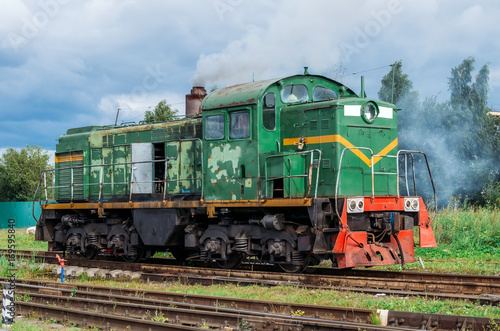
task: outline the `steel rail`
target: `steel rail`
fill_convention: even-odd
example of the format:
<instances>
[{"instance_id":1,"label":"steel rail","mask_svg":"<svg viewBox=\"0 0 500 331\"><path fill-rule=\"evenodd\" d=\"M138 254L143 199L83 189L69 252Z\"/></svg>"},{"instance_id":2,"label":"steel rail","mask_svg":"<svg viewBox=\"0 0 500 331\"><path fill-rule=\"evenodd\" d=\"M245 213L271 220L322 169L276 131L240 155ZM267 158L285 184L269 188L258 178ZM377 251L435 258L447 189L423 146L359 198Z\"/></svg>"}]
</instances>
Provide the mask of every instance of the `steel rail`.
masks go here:
<instances>
[{"instance_id":1,"label":"steel rail","mask_svg":"<svg viewBox=\"0 0 500 331\"><path fill-rule=\"evenodd\" d=\"M329 320L319 318L284 315L278 313L245 311L215 307L202 307L191 303L182 308L177 307L180 303L163 302L164 306L160 306L157 301L152 304L123 302L122 298L112 297L108 300L104 300L76 297L63 297L58 293L47 294L31 293L28 301L16 301L16 306L27 304L32 307L37 304L55 306L60 309L74 309L78 311L91 312L95 314L104 314L114 321L116 316L127 317L125 321L127 329L129 328L130 318L138 320L140 324L144 323L141 328L148 328L149 321L159 316L165 320L189 326L202 326L212 328L223 329L227 327L236 328L244 321L253 327L260 330L274 330L281 328L304 330L389 330L413 330L407 327L372 325L365 323L347 321Z\"/></svg>"},{"instance_id":2,"label":"steel rail","mask_svg":"<svg viewBox=\"0 0 500 331\"><path fill-rule=\"evenodd\" d=\"M350 271L334 270L330 273L321 270L324 274L296 274L237 269L230 272L231 277L227 277L228 271L223 269L151 264L132 264L123 262L104 260L85 260L69 258L65 266L76 266L92 268L117 269L142 272L142 279L161 281L182 278L193 283L197 282L207 284L218 282L231 282L251 284L279 285L294 284L295 286L328 288L366 293L381 293L381 291L395 295L422 295L440 298L448 298L470 300L474 301L478 299L485 303L499 304L500 298L500 277L493 276L456 275L415 273L404 273L377 271L372 272L355 270ZM45 256L40 259L46 262L56 264L56 258L52 256Z\"/></svg>"},{"instance_id":3,"label":"steel rail","mask_svg":"<svg viewBox=\"0 0 500 331\"><path fill-rule=\"evenodd\" d=\"M172 323L164 323L108 314L106 313L99 313L92 311L86 311L79 309L74 309L48 305L45 303L36 303L16 301L16 313L28 316L34 318L52 319L65 323L75 323L81 326L94 326L106 330L114 329L117 330L148 330L152 331L163 330L200 330L200 328L195 326L189 326Z\"/></svg>"},{"instance_id":4,"label":"steel rail","mask_svg":"<svg viewBox=\"0 0 500 331\"><path fill-rule=\"evenodd\" d=\"M244 273L260 275L264 271L267 279L272 279L270 275L275 275L276 279L284 279L288 281L292 278L303 277L318 277L322 276L345 277L381 278L392 280L401 280L406 281L411 280L452 282L456 284L469 283L500 285L500 275L484 275L462 274L438 273L411 271L394 271L367 269L353 269L349 270L328 268L324 267L308 267L308 274L270 272L270 265L248 264L236 270L231 270L231 274L244 272ZM196 268L176 265L175 259L161 258L150 258L147 263L133 263L124 262L113 256L100 255L97 259L89 260L81 259L74 255L66 256L72 264L84 267L97 267L120 268L132 271L139 271L143 270L158 273L162 272L171 273L189 273L194 271L198 274L221 275L227 274L227 270L222 270L219 268L209 268L205 263L203 268L198 266ZM50 262L54 260L56 254L62 255L63 251L45 251L15 250L14 252L18 257L33 258ZM11 253L8 249L0 249L0 254L6 254ZM250 268L254 270L246 270Z\"/></svg>"},{"instance_id":5,"label":"steel rail","mask_svg":"<svg viewBox=\"0 0 500 331\"><path fill-rule=\"evenodd\" d=\"M442 330L453 330L463 328L470 330L483 330L492 322L488 319L463 316L442 315L361 309L262 301L187 294L156 291L125 289L109 287L74 284L47 283L42 286L33 284L43 284L39 281L24 280L16 285L18 291L21 290L23 294L27 293L24 297L30 298L30 302L46 301L48 295L56 296L63 304L73 300L84 309L88 309L92 303L83 300L99 300L101 309L107 309L116 313L141 317L146 314L135 307L145 306L141 308L151 311L159 312L165 317L172 316L172 308L223 313L236 315L239 319L232 318L229 314L223 318L232 326L243 318L254 323L265 323L258 326L269 325L268 321L256 319L251 316L272 318L275 322L280 318L300 313L306 323L315 323L324 319L331 320L357 322L363 321L370 322L373 316L378 316L384 325L417 328L428 326ZM200 323L199 313L194 314L195 318L184 316L185 312L181 310L174 316L183 316L181 320L188 320L192 323ZM215 326L220 319L212 320L205 318L206 323ZM165 310L159 309L166 306Z\"/></svg>"}]
</instances>

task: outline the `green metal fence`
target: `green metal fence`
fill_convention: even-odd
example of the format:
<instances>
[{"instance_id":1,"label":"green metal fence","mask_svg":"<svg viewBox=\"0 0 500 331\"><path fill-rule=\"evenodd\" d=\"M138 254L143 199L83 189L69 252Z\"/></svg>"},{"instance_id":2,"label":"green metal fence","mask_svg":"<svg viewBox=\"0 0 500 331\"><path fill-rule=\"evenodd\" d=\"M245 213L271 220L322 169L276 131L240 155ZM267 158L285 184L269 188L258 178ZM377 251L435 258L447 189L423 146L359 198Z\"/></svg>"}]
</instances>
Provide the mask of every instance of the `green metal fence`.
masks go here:
<instances>
[{"instance_id":1,"label":"green metal fence","mask_svg":"<svg viewBox=\"0 0 500 331\"><path fill-rule=\"evenodd\" d=\"M36 225L36 222L33 217L33 202L0 202L0 229L8 228L10 218L11 219L15 220L15 228L25 228L30 227ZM35 211L34 215L38 217L41 213L41 207L37 202L35 205Z\"/></svg>"}]
</instances>

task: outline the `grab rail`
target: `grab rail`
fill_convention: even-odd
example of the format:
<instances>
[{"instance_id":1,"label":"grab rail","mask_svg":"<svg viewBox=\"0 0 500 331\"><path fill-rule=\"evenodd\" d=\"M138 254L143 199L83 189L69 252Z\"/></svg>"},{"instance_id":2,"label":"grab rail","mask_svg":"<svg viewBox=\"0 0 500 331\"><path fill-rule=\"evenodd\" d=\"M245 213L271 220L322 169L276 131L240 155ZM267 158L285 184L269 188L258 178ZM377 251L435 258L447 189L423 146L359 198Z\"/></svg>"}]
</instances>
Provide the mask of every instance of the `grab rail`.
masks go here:
<instances>
[{"instance_id":1,"label":"grab rail","mask_svg":"<svg viewBox=\"0 0 500 331\"><path fill-rule=\"evenodd\" d=\"M353 149L362 150L366 150L370 152L370 158L371 162L370 166L371 170L371 185L372 199L375 195L374 190L374 175L396 175L398 180L397 183L397 196L400 196L399 180L400 176L400 171L399 162L400 156L405 155L405 173L404 175L407 193L409 196L407 157L411 155L412 161L412 172L415 196L416 194L416 188L414 154L422 154L425 160L433 191L435 207L435 212L431 220L432 223L437 214L437 197L435 187L427 157L424 152L411 150L399 150L397 155L377 155L373 153L372 149L365 147L345 147L342 151L339 162L339 167L337 173L335 192L335 208L338 219L341 219L338 209L338 195L342 163L345 151ZM392 158L396 158L396 173L390 172L374 172L374 157L385 158L383 157Z\"/></svg>"},{"instance_id":2,"label":"grab rail","mask_svg":"<svg viewBox=\"0 0 500 331\"><path fill-rule=\"evenodd\" d=\"M414 158L413 154L419 154L424 157L429 176L433 191L434 202L435 206L434 214L430 221L432 222L436 216L438 207L437 202L437 198L435 186L431 172L429 164L428 159L425 153L421 151L409 150L399 150L397 154L397 159L398 179L399 177L399 157L404 154L405 158L405 174L404 176L406 180L407 193L409 194L409 190L407 180L407 156L410 155L412 159L412 172L414 187L414 192L417 196L416 188L416 184L414 167L415 163L414 162ZM398 186L398 197L399 195L399 184Z\"/></svg>"},{"instance_id":3,"label":"grab rail","mask_svg":"<svg viewBox=\"0 0 500 331\"><path fill-rule=\"evenodd\" d=\"M168 182L191 181L201 181L201 194L203 198L204 184L204 179L202 175L201 178L188 178L170 179L168 176L168 162L179 159L182 148L182 142L191 141L198 141L202 143L201 139L197 138L190 138L166 142L178 142L179 146L175 157L171 157L159 160L155 160L128 162L88 165L83 165L67 167L55 168L42 171L34 197L35 202L40 190L43 189L45 197L45 201L49 201L48 196L48 189L52 189L52 198L54 199L55 189L70 189L70 201L73 202L75 195L75 187L84 187L99 186L98 202L102 202L104 185L127 185L129 188L129 200L132 200L133 189L133 185L141 183L155 185L155 183L163 184L163 200L166 200L167 188ZM149 164L164 163L165 167L164 175L164 179L160 180L142 181L134 181L134 165L141 164ZM108 183L104 182L104 167L115 167L117 166L129 166L130 172L130 180L121 182L112 182ZM99 168L99 183L75 183L75 170L80 169L91 169L90 172L95 168ZM67 185L55 185L55 173L65 170L70 170L70 183ZM47 173L52 173L53 185L47 185ZM200 147L201 166L203 170L203 149ZM40 199L38 199L41 205L42 199L42 194L40 194Z\"/></svg>"},{"instance_id":4,"label":"grab rail","mask_svg":"<svg viewBox=\"0 0 500 331\"><path fill-rule=\"evenodd\" d=\"M319 154L318 158L315 188L314 198L318 198L317 197L319 178L320 166L322 154L321 150L317 149L307 151L303 151L291 153L280 154L270 155L266 157L265 162L265 169L266 191L268 184L269 180L281 179L288 178L288 179L295 178L308 178L308 188L307 193L305 197L309 197L311 189L312 183L312 175L314 163L314 152ZM280 176L269 178L268 175L268 161L272 158L282 157L282 158L295 155L304 155L307 154L311 154L311 158L308 172L300 175L291 175L289 170L288 176ZM291 192L291 180L289 186L290 184L289 192Z\"/></svg>"}]
</instances>

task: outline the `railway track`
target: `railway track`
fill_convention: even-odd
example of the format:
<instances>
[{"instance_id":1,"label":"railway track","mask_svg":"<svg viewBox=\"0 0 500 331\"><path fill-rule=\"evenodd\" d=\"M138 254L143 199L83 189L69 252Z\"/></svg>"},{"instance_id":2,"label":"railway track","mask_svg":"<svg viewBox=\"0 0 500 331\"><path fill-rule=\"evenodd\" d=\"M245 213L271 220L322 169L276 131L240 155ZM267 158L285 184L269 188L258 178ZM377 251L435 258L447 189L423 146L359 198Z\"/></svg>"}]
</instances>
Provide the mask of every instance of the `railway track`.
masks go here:
<instances>
[{"instance_id":1,"label":"railway track","mask_svg":"<svg viewBox=\"0 0 500 331\"><path fill-rule=\"evenodd\" d=\"M342 320L330 320L312 317L293 316L270 312L266 313L213 306L200 305L192 302L188 303L176 302L127 296L121 296L114 294L105 294L86 291L83 296L75 290L66 290L36 286L40 293L32 292L19 292L25 297L29 296L29 301L16 301L16 306L20 308L21 312L48 315L59 320L79 321L79 324L106 328L132 329L142 330L146 329L153 330L176 329L188 330L199 327L221 330L233 330L240 329L244 326L261 330L380 330L411 330L410 328L369 325L365 323Z\"/></svg>"},{"instance_id":2,"label":"railway track","mask_svg":"<svg viewBox=\"0 0 500 331\"><path fill-rule=\"evenodd\" d=\"M369 277L386 278L408 280L432 280L462 283L472 283L495 284L500 285L500 275L496 276L475 275L461 274L435 273L404 271L387 271L368 269L352 269L348 270L317 267L308 268L308 273L329 276L350 276ZM82 261L83 265L87 261L90 263L103 260L112 265L129 265L129 269L133 271L140 271L143 265L162 267L177 267L175 259L159 258L152 258L146 263L138 263L134 264L122 262L119 258L107 257L99 257L102 259L93 260L82 260L74 256L68 258L77 261ZM62 256L62 252L53 252L49 251L35 252L27 250L18 250L14 252L19 256L28 257L36 257L55 258L56 253ZM257 265L243 265L239 270L268 271L273 271L272 267L263 265L255 264ZM0 253L5 254L8 250L0 248Z\"/></svg>"},{"instance_id":3,"label":"railway track","mask_svg":"<svg viewBox=\"0 0 500 331\"><path fill-rule=\"evenodd\" d=\"M68 257L67 266L77 266L89 268L119 269L141 272L143 280L156 281L181 280L186 283L192 284L196 283L207 284L222 283L255 284L271 286L282 285L289 285L313 288L331 289L372 294L384 293L388 295L411 296L424 296L442 299L456 299L467 300L496 305L500 302L500 276L442 274L409 272L399 272L364 270L338 270L323 268L315 268L311 269L314 273L295 274L243 269L230 270L202 267L192 267L151 263L136 263L132 264L113 260L84 260L77 258ZM29 251L18 251L19 256L28 256L50 263L58 264L54 252L43 252L36 255Z\"/></svg>"},{"instance_id":4,"label":"railway track","mask_svg":"<svg viewBox=\"0 0 500 331\"><path fill-rule=\"evenodd\" d=\"M159 321L168 322L168 326L183 329L201 326L229 330L240 328L244 325L264 330L340 330L404 330L413 329L454 330L460 329L475 330L485 330L492 321L481 318L388 311L378 311L372 310L252 300L156 291L124 289L120 288L27 280L19 280L16 289L16 305L21 312L31 314L35 311L36 315L49 318L56 316L59 321L72 320L88 326L135 329L138 319L143 323L140 327L155 330L167 326L158 324ZM369 323L376 319L384 325L373 325ZM113 315L107 320L107 315ZM126 319L120 320L120 315Z\"/></svg>"}]
</instances>

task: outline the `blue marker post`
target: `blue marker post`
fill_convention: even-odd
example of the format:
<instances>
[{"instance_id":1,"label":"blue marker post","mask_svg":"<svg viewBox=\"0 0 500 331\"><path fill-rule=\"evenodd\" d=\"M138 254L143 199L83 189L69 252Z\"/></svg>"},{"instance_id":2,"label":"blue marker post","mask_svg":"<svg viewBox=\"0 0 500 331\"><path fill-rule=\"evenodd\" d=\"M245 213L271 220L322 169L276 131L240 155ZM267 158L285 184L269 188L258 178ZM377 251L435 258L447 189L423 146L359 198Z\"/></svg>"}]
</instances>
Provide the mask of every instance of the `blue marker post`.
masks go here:
<instances>
[{"instance_id":1,"label":"blue marker post","mask_svg":"<svg viewBox=\"0 0 500 331\"><path fill-rule=\"evenodd\" d=\"M61 266L61 283L65 282L64 281L64 265L67 260L63 259L62 260L58 254L56 254L56 258L57 258Z\"/></svg>"}]
</instances>

